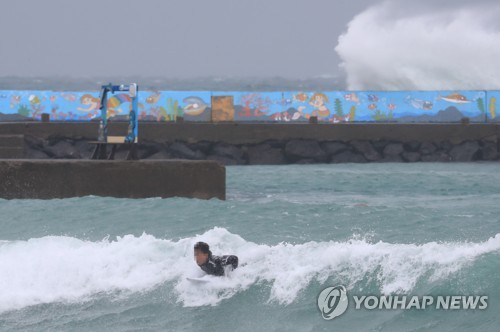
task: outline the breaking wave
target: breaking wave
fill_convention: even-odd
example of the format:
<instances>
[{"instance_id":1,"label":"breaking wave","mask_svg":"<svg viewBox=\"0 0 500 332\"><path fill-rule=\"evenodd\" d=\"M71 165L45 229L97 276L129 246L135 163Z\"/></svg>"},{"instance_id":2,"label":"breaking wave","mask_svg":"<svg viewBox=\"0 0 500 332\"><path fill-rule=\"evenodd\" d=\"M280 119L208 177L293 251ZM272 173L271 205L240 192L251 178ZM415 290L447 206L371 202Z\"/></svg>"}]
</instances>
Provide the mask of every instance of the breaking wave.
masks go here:
<instances>
[{"instance_id":1,"label":"breaking wave","mask_svg":"<svg viewBox=\"0 0 500 332\"><path fill-rule=\"evenodd\" d=\"M422 2L389 0L370 7L353 18L348 25L347 31L339 37L336 50L341 59L341 66L346 71L348 90L419 90L500 89L500 76L496 74L500 69L500 45L497 41L500 37L500 27L497 20L500 15L500 4L489 1L461 2L453 3L440 1Z\"/></svg>"},{"instance_id":2,"label":"breaking wave","mask_svg":"<svg viewBox=\"0 0 500 332\"><path fill-rule=\"evenodd\" d=\"M223 228L215 227L201 235L175 240L159 239L147 234L137 237L129 235L112 240L108 238L95 242L61 236L50 236L22 241L0 241L0 312L19 309L38 304L59 302L66 303L86 302L96 296L116 293L129 294L151 290L166 283L171 285L175 300L185 306L216 305L226 299L248 290L252 285L266 285L270 289L268 300L285 306L294 302L302 291L312 283L341 282L351 289L364 280L373 280L381 293L396 293L413 291L418 281L431 282L444 279L476 261L480 257L486 254L497 255L500 251L500 233L481 243L441 243L431 242L419 245L380 242L372 243L364 239L353 239L343 242L310 242L299 244L282 243L275 245L266 245L249 242ZM215 254L237 254L242 265L227 278L213 278L211 283L200 285L193 284L185 279L189 276L199 276L202 271L193 263L192 244L201 240L208 242Z\"/></svg>"}]
</instances>

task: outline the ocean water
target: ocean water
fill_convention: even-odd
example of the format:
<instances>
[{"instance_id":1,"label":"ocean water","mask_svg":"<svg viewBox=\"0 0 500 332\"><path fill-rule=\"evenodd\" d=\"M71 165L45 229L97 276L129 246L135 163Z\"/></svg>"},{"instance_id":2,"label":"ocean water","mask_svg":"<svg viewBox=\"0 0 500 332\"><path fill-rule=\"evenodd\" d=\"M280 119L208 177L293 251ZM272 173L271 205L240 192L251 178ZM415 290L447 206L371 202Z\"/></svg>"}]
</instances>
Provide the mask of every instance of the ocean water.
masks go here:
<instances>
[{"instance_id":1,"label":"ocean water","mask_svg":"<svg viewBox=\"0 0 500 332\"><path fill-rule=\"evenodd\" d=\"M178 330L201 331L325 331L330 330L377 331L470 330L497 331L500 324L500 172L496 163L441 164L418 163L414 164L361 164L227 167L227 200L157 199L136 200L92 197L57 200L0 200L0 330L64 330L91 331ZM332 320L323 320L316 299L323 288L343 284L350 295L488 295L488 308L484 310L377 310L355 309L352 301L344 314ZM184 278L202 275L193 260L192 245L199 240L208 242L214 254L237 254L242 265L227 278L217 278L206 284L193 284Z\"/></svg>"}]
</instances>

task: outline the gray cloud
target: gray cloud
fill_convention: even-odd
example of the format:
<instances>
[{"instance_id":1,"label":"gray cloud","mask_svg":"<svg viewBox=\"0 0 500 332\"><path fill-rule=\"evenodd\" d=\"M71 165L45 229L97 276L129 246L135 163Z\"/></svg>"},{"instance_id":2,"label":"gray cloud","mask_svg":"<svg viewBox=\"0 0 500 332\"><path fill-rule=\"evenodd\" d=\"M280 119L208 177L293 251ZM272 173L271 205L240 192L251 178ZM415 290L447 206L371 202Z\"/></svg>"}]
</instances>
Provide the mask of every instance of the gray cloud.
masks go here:
<instances>
[{"instance_id":1,"label":"gray cloud","mask_svg":"<svg viewBox=\"0 0 500 332\"><path fill-rule=\"evenodd\" d=\"M341 62L349 64L352 60L340 58L335 49L338 37L347 31L349 22L358 22L354 17L366 11L368 7L380 6L381 0L210 0L70 0L3 0L0 15L1 47L0 88L19 87L69 87L68 80L57 81L54 77L76 77L74 87L93 87L98 79L106 81L111 78L156 78L141 80L150 86L166 88L182 86L199 88L270 89L275 85L285 88L306 87L343 88L342 79L346 73L338 66ZM445 20L447 12L455 13L458 8L468 8L473 4L485 27L496 32L500 23L491 7L497 5L497 0L391 0L390 10L379 12L375 24L391 26L393 22L403 17L414 18L434 12ZM384 40L384 36L368 32L351 40L353 54L366 51L365 58L373 54L373 50L358 46ZM377 64L368 60L357 72L356 76L366 79L377 76L369 74ZM41 80L12 80L8 76L27 77L51 77L53 81ZM201 77L232 77L232 80L198 79ZM378 59L383 59L388 56L381 52ZM273 77L283 77L290 81L277 80ZM258 78L259 82L248 80L249 77ZM320 80L303 80L320 77ZM388 77L388 81L400 78Z\"/></svg>"},{"instance_id":2,"label":"gray cloud","mask_svg":"<svg viewBox=\"0 0 500 332\"><path fill-rule=\"evenodd\" d=\"M2 34L2 60L0 64L0 76L95 76L120 75L165 76L187 78L211 76L308 78L323 75L337 75L339 60L334 50L336 38L345 28L347 23L353 16L375 0L302 0L298 1L276 0L213 0L209 1L181 0L145 0L141 1L123 0L118 1L104 0L10 0L2 3L2 10L0 14L0 30Z\"/></svg>"}]
</instances>

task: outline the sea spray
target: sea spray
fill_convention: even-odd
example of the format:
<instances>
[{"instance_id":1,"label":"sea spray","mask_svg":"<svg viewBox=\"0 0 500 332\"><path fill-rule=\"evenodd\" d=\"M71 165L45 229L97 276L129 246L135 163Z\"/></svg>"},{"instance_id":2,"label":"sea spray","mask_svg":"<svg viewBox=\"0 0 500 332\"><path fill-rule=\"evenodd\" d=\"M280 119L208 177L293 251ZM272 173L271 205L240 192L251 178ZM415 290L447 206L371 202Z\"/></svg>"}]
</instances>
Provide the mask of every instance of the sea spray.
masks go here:
<instances>
[{"instance_id":1,"label":"sea spray","mask_svg":"<svg viewBox=\"0 0 500 332\"><path fill-rule=\"evenodd\" d=\"M500 37L500 28L497 22L500 12L500 4L495 2L476 1L456 6L436 1L423 2L391 0L381 2L367 9L353 18L348 25L347 31L339 37L336 50L341 60L341 67L346 71L348 90L413 90L488 89L498 89L500 85L500 77L491 73L499 72L500 45L497 41Z\"/></svg>"}]
</instances>

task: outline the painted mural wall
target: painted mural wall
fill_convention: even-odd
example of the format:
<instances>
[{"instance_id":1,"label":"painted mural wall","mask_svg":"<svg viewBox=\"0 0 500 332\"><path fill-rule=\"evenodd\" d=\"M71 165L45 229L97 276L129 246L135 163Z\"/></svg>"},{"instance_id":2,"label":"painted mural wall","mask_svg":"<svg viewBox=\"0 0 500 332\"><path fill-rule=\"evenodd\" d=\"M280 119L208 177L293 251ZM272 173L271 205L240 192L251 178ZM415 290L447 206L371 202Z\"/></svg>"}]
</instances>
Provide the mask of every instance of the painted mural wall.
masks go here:
<instances>
[{"instance_id":1,"label":"painted mural wall","mask_svg":"<svg viewBox=\"0 0 500 332\"><path fill-rule=\"evenodd\" d=\"M185 121L211 121L211 96L232 96L234 101L234 121L295 122L307 122L311 116L317 116L319 121L333 123L358 122L397 122L402 123L425 122L458 122L464 117L468 117L471 122L500 122L500 116L497 117L497 103L500 98L500 91L462 91L349 91L273 92L199 91L139 91L139 121L176 121L178 117L183 117ZM42 113L50 114L51 121L91 121L100 118L99 102L99 91L76 92L0 90L0 121L15 121L40 120ZM112 120L126 120L132 102L127 93L118 93L110 96L108 103L108 117Z\"/></svg>"},{"instance_id":2,"label":"painted mural wall","mask_svg":"<svg viewBox=\"0 0 500 332\"><path fill-rule=\"evenodd\" d=\"M94 91L80 92L32 91L5 91L0 91L0 121L40 120L42 112L50 114L51 121L90 121L101 117L99 93ZM191 91L186 92L178 91L159 91L155 92L139 91L139 112L138 116L140 121L174 121L179 117L183 117L187 120L200 121L210 121L209 105L212 93L203 91L199 92ZM115 93L108 96L108 117L112 120L126 120L131 106L131 99L127 93Z\"/></svg>"}]
</instances>

